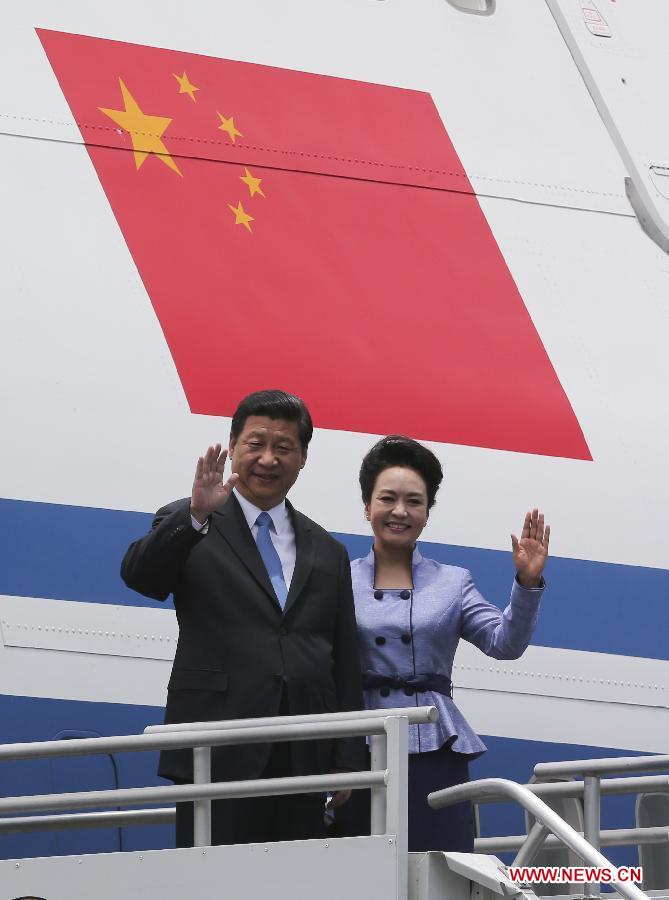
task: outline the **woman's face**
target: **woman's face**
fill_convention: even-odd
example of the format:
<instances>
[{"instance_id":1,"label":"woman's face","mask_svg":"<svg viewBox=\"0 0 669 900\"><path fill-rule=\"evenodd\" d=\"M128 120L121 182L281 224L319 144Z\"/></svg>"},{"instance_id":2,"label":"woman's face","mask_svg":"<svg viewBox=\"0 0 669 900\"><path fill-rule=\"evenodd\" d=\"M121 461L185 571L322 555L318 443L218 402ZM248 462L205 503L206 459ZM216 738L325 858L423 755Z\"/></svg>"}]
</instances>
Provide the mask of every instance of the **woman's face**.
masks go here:
<instances>
[{"instance_id":1,"label":"woman's face","mask_svg":"<svg viewBox=\"0 0 669 900\"><path fill-rule=\"evenodd\" d=\"M383 470L379 475L373 488L370 503L365 506L366 515L371 523L375 538L375 546L380 549L412 549L427 522L428 514L426 484L422 477L413 469L398 466Z\"/></svg>"}]
</instances>

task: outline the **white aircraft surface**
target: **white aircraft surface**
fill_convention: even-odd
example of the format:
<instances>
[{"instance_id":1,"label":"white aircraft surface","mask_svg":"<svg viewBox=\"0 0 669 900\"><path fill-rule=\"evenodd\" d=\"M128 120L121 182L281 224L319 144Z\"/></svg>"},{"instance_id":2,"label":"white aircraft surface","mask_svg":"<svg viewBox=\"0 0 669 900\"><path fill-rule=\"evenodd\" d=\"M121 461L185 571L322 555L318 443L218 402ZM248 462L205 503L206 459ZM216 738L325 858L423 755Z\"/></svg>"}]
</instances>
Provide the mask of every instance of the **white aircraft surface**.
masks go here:
<instances>
[{"instance_id":1,"label":"white aircraft surface","mask_svg":"<svg viewBox=\"0 0 669 900\"><path fill-rule=\"evenodd\" d=\"M547 584L533 644L518 662L496 662L462 643L453 674L457 702L490 749L472 771L526 780L538 759L669 752L669 555L667 535L669 420L669 116L667 109L669 8L663 0L277 0L89 3L28 0L4 8L0 42L1 366L3 437L0 447L0 739L3 743L71 735L133 732L160 721L177 632L173 609L130 592L117 574L125 547L147 529L154 509L189 492L195 461L209 443L226 441L235 400L258 387L282 387L305 397L317 426L306 466L290 496L296 506L341 538L355 558L371 546L356 481L361 458L380 433L404 432L428 443L444 463L445 481L424 535L423 554L468 567L486 597L504 607L511 585L510 536L532 506L541 506L553 530ZM155 760L110 760L87 768L9 764L0 770L0 794L67 785L152 782ZM0 837L1 857L105 845L108 835ZM124 847L169 843L167 829L123 829Z\"/></svg>"}]
</instances>

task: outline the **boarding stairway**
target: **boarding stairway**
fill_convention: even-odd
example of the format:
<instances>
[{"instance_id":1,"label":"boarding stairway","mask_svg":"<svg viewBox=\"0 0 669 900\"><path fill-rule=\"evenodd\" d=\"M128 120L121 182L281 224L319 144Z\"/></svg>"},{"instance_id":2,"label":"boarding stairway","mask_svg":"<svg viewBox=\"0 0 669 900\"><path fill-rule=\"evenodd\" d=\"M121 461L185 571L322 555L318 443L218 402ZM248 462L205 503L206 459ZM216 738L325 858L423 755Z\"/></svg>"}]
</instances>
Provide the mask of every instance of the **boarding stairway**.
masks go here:
<instances>
[{"instance_id":1,"label":"boarding stairway","mask_svg":"<svg viewBox=\"0 0 669 900\"><path fill-rule=\"evenodd\" d=\"M194 784L22 796L0 798L0 833L164 822L173 819L175 801L194 801L194 848L0 860L0 900L39 898L46 900L131 900L135 898L260 900L269 895L275 900L492 900L497 895L535 900L542 894L542 885L512 882L506 867L493 853L517 850L514 866L531 865L548 848L561 847L581 864L611 868L599 845L628 843L662 850L644 892L634 883L619 883L611 896L635 900L669 897L653 880L666 876L662 865L669 855L669 826L651 824L622 832L599 831L600 796L611 793L636 793L640 797L669 798L669 777L647 773L669 770L669 756L659 756L544 764L535 767L535 782L524 785L502 779L485 779L435 792L426 799L434 808L470 800L476 804L515 801L528 816L528 835L477 839L475 853L407 853L408 725L435 721L438 712L432 707L423 707L149 727L139 735L0 745L0 765L3 761L191 748L194 760ZM210 846L210 804L216 798L302 793L369 787L373 798L371 836L231 846ZM370 771L217 783L210 782L212 746L357 736L370 738L371 764ZM567 822L554 807L583 798L584 833ZM598 884L578 885L564 894L592 897L599 895ZM604 776L622 771L637 777L609 778ZM580 775L581 781L553 781Z\"/></svg>"}]
</instances>

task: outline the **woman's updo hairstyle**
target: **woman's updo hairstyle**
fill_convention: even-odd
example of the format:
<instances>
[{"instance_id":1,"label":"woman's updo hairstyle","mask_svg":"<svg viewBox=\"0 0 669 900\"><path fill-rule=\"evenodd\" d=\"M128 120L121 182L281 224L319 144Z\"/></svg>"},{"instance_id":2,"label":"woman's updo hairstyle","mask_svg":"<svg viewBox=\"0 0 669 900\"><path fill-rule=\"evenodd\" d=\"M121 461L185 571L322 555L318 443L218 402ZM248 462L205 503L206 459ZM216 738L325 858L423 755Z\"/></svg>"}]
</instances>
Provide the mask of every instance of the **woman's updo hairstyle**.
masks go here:
<instances>
[{"instance_id":1,"label":"woman's updo hairstyle","mask_svg":"<svg viewBox=\"0 0 669 900\"><path fill-rule=\"evenodd\" d=\"M426 484L428 510L435 504L436 495L443 478L442 466L437 458L429 449L418 442L404 435L389 435L376 443L364 457L360 468L359 479L364 505L369 505L376 480L380 473L386 469L394 467L402 467L414 470L420 475Z\"/></svg>"}]
</instances>

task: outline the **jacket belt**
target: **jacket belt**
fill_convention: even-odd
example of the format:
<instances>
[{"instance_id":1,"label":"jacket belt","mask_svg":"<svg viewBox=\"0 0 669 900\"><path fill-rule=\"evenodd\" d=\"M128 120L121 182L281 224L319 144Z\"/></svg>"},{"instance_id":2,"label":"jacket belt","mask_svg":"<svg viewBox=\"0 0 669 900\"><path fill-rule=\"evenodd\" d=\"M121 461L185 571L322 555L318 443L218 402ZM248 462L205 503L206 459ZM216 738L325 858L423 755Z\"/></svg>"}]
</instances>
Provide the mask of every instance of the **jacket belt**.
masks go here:
<instances>
[{"instance_id":1,"label":"jacket belt","mask_svg":"<svg viewBox=\"0 0 669 900\"><path fill-rule=\"evenodd\" d=\"M410 688L419 692L431 691L452 697L453 693L452 681L449 677L436 673L418 673L406 676L397 674L376 672L372 670L367 670L362 673L363 688L367 689L387 687L397 689Z\"/></svg>"}]
</instances>

